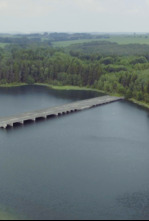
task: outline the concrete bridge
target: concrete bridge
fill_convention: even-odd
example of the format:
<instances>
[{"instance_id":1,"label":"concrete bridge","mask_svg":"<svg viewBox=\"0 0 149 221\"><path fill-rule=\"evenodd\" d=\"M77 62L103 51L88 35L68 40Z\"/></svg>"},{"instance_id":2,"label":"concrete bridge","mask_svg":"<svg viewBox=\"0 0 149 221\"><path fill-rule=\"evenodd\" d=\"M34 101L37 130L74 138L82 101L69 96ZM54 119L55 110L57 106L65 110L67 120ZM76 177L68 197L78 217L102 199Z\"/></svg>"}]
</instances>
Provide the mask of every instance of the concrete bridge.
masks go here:
<instances>
[{"instance_id":1,"label":"concrete bridge","mask_svg":"<svg viewBox=\"0 0 149 221\"><path fill-rule=\"evenodd\" d=\"M117 101L125 99L122 97L106 96L102 96L96 98L83 100L55 107L50 107L50 108L37 111L30 112L18 115L17 116L5 117L0 118L0 128L4 128L5 129L8 127L12 127L16 125L24 124L27 122L34 122L37 120L49 118L54 116L58 116L71 113L73 112L80 111L86 109L87 109L101 105Z\"/></svg>"}]
</instances>

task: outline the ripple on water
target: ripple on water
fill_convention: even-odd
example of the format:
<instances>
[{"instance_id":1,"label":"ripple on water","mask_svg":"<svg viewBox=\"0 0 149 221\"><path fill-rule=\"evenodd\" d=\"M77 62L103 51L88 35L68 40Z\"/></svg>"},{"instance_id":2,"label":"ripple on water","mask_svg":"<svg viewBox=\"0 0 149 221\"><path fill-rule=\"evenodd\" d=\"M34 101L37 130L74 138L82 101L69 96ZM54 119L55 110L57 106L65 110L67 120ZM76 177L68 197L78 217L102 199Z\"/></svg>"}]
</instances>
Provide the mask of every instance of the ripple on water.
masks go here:
<instances>
[{"instance_id":1,"label":"ripple on water","mask_svg":"<svg viewBox=\"0 0 149 221\"><path fill-rule=\"evenodd\" d=\"M135 218L136 220L136 216L139 220L141 216L141 219L148 220L149 218L149 192L135 192L131 194L127 193L126 193L118 198L117 200L119 204L127 209L131 210L132 211L133 209L133 215Z\"/></svg>"}]
</instances>

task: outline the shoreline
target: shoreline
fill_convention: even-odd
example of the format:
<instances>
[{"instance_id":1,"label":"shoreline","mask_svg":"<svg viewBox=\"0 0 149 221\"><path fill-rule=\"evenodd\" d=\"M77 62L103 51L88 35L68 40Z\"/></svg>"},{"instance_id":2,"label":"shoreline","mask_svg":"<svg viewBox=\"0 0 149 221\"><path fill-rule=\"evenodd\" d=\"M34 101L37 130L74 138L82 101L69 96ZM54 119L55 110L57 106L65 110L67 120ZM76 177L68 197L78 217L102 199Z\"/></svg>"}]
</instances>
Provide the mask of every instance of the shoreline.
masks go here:
<instances>
[{"instance_id":1,"label":"shoreline","mask_svg":"<svg viewBox=\"0 0 149 221\"><path fill-rule=\"evenodd\" d=\"M93 88L87 87L71 86L72 85L60 86L50 84L42 83L34 83L36 84L32 84L34 85L47 87L55 90L78 90L93 91L105 94L107 94L107 92ZM4 84L0 85L0 88L6 88L17 87L26 86L29 84L23 83L12 83L10 84ZM149 104L142 101L139 101L133 98L131 98L127 100L133 103L138 105L139 106L149 109ZM120 97L124 95L122 95L117 93L109 93L109 95L114 96Z\"/></svg>"},{"instance_id":2,"label":"shoreline","mask_svg":"<svg viewBox=\"0 0 149 221\"><path fill-rule=\"evenodd\" d=\"M102 93L106 93L105 92L97 89L87 87L73 86L70 85L60 86L48 84L44 83L46 84L42 83L35 83L34 85L40 86L44 86L52 89L59 90L79 90L94 91Z\"/></svg>"},{"instance_id":3,"label":"shoreline","mask_svg":"<svg viewBox=\"0 0 149 221\"><path fill-rule=\"evenodd\" d=\"M9 83L5 84L0 84L0 88L6 88L17 87L29 85L25 83L15 83L7 84Z\"/></svg>"},{"instance_id":4,"label":"shoreline","mask_svg":"<svg viewBox=\"0 0 149 221\"><path fill-rule=\"evenodd\" d=\"M24 83L12 83L10 84L0 84L0 88L9 88L14 87L29 86L34 86L34 85L38 86L42 86L57 90L81 90L94 91L102 93L106 93L104 91L92 88L85 87L75 86L68 85L64 86L59 86L50 84L42 83L36 83L31 85Z\"/></svg>"},{"instance_id":5,"label":"shoreline","mask_svg":"<svg viewBox=\"0 0 149 221\"><path fill-rule=\"evenodd\" d=\"M139 101L133 98L129 98L131 99L127 100L133 103L138 105L147 109L149 109L149 104L142 101Z\"/></svg>"}]
</instances>

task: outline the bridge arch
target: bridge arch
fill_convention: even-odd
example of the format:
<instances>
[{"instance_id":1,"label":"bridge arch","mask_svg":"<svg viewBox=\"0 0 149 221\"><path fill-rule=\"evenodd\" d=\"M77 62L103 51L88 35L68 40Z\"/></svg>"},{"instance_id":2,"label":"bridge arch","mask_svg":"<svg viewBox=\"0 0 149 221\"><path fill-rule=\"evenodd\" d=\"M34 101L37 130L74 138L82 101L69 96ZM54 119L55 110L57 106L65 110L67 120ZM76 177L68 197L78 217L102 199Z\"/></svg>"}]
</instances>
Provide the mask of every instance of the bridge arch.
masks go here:
<instances>
[{"instance_id":1,"label":"bridge arch","mask_svg":"<svg viewBox=\"0 0 149 221\"><path fill-rule=\"evenodd\" d=\"M36 121L36 119L26 119L25 121L24 119L24 124L29 124Z\"/></svg>"},{"instance_id":2,"label":"bridge arch","mask_svg":"<svg viewBox=\"0 0 149 221\"><path fill-rule=\"evenodd\" d=\"M53 118L57 116L56 114L49 114L51 115L47 115L47 119Z\"/></svg>"}]
</instances>

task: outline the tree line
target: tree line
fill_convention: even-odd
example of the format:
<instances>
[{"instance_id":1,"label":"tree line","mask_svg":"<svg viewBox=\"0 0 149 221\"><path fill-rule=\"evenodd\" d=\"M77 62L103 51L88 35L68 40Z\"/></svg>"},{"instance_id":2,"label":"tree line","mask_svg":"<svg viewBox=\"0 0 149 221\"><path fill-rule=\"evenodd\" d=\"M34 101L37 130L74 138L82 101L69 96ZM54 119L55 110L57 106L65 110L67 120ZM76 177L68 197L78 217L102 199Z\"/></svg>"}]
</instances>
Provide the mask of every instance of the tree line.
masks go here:
<instances>
[{"instance_id":1,"label":"tree line","mask_svg":"<svg viewBox=\"0 0 149 221\"><path fill-rule=\"evenodd\" d=\"M91 49L92 52L84 50L82 48L84 44L82 44L79 51L77 46L73 49L72 47L66 50L52 47L48 45L30 45L23 47L16 45L12 46L12 45L0 50L0 84L13 83L25 83L32 84L38 82L59 85L67 85L86 86L106 91L108 93L118 93L125 96L127 98L133 98L144 101L149 103L149 57L146 50L144 52L144 46L142 46L142 53L138 54L130 53L126 56L118 54L111 55L111 49L108 53L106 48L103 54L101 50L95 50ZM124 46L120 49L122 50Z\"/></svg>"}]
</instances>

